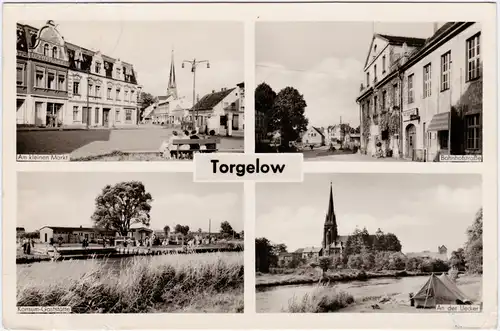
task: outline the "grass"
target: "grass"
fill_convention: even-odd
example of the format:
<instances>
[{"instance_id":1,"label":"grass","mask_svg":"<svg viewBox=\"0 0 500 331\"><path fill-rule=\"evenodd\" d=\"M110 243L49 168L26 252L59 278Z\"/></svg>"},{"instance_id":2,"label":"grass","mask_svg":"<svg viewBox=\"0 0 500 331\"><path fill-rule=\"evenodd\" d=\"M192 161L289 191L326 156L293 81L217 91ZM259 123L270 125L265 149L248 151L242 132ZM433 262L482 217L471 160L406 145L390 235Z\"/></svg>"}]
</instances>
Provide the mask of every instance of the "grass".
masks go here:
<instances>
[{"instance_id":1,"label":"grass","mask_svg":"<svg viewBox=\"0 0 500 331\"><path fill-rule=\"evenodd\" d=\"M353 296L346 292L340 291L340 292L331 287L325 286L319 286L314 289L312 293L305 294L301 299L297 299L295 296L289 301L288 308L284 311L291 313L324 313L337 311L348 306L354 302Z\"/></svg>"},{"instance_id":2,"label":"grass","mask_svg":"<svg viewBox=\"0 0 500 331\"><path fill-rule=\"evenodd\" d=\"M243 311L243 254L237 254L232 258L222 254L198 254L202 256L183 260L177 256L166 256L162 259L148 258L133 258L119 269L105 268L94 260L82 275L77 273L53 282L43 283L34 278L18 282L17 293L17 306L71 306L74 313L136 313L159 312L227 312L237 313Z\"/></svg>"}]
</instances>

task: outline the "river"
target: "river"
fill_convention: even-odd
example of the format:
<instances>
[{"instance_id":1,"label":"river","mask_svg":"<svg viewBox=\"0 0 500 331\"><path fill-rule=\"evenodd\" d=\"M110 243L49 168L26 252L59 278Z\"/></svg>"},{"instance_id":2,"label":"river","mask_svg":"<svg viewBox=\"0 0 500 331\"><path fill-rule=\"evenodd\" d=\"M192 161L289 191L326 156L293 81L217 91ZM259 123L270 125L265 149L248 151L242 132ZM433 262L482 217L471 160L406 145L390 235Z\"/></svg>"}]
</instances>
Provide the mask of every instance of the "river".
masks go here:
<instances>
[{"instance_id":1,"label":"river","mask_svg":"<svg viewBox=\"0 0 500 331\"><path fill-rule=\"evenodd\" d=\"M339 282L333 285L338 291L344 291L350 293L354 298L356 302L360 302L369 297L378 297L387 296L395 298L403 304L409 306L408 296L410 292L416 293L425 283L429 276L416 276L414 277L390 278L379 278L362 281ZM258 288L256 295L257 312L282 312L288 305L289 301L293 299L300 300L306 294L311 293L318 286L315 284L309 284L305 285L292 285ZM464 293L475 299L481 291L481 283L480 278L471 280L470 279L462 285L460 281L456 283Z\"/></svg>"},{"instance_id":2,"label":"river","mask_svg":"<svg viewBox=\"0 0 500 331\"><path fill-rule=\"evenodd\" d=\"M222 258L226 261L235 261L239 260L243 261L243 252L227 252L223 253L209 253L147 256L137 256L122 258L96 259L82 260L74 260L50 262L42 262L27 264L17 264L17 283L18 287L35 282L38 284L52 284L73 279L78 279L90 270L95 270L96 265L101 270L109 269L113 272L119 273L136 260L147 260L152 266L165 264L180 265L185 264L210 263L211 260L215 261Z\"/></svg>"}]
</instances>

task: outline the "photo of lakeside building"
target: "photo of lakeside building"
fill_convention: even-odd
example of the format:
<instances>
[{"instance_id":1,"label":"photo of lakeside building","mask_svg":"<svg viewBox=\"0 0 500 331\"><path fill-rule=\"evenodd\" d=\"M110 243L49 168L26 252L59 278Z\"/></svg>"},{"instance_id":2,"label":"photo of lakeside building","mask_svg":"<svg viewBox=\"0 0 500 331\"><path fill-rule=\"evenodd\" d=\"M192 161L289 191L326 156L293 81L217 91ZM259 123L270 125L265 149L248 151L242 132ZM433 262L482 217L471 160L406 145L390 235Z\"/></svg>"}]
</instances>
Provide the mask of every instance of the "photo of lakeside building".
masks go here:
<instances>
[{"instance_id":1,"label":"photo of lakeside building","mask_svg":"<svg viewBox=\"0 0 500 331\"><path fill-rule=\"evenodd\" d=\"M66 41L59 32L54 21L50 20L39 29L22 23L17 23L17 47L16 52L17 101L16 122L18 126L47 127L101 127L105 128L135 126L138 121L138 100L141 90L133 65L126 62Z\"/></svg>"},{"instance_id":2,"label":"photo of lakeside building","mask_svg":"<svg viewBox=\"0 0 500 331\"><path fill-rule=\"evenodd\" d=\"M414 161L439 161L439 155L482 155L482 94L481 24L476 22L448 22L446 23L434 23L434 34L428 38L418 38L381 34L374 34L363 71L364 78L357 101L360 109L361 131L361 148L363 153L373 156L380 152L387 157L402 158Z\"/></svg>"}]
</instances>

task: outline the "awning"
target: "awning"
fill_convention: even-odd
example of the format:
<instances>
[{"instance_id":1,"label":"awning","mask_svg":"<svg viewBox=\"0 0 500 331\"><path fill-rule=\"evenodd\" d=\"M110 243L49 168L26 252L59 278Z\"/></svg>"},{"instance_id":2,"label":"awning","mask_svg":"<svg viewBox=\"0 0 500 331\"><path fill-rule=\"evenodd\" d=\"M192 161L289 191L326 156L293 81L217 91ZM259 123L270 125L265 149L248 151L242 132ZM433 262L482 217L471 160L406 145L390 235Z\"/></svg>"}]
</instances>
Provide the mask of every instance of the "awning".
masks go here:
<instances>
[{"instance_id":1,"label":"awning","mask_svg":"<svg viewBox=\"0 0 500 331\"><path fill-rule=\"evenodd\" d=\"M434 115L429 125L428 130L429 131L445 131L449 130L449 124L450 112L444 112L446 113L441 113Z\"/></svg>"}]
</instances>

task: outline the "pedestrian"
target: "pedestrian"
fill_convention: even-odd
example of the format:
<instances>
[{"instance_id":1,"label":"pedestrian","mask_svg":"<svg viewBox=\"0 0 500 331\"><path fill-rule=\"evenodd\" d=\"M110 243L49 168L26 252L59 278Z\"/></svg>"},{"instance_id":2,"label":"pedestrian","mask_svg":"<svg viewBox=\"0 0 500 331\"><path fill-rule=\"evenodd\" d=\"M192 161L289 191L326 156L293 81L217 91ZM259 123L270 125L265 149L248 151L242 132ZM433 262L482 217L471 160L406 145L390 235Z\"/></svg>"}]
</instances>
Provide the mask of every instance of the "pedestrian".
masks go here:
<instances>
[{"instance_id":1,"label":"pedestrian","mask_svg":"<svg viewBox=\"0 0 500 331\"><path fill-rule=\"evenodd\" d=\"M26 244L26 254L29 255L31 254L31 239L28 239L28 240Z\"/></svg>"},{"instance_id":2,"label":"pedestrian","mask_svg":"<svg viewBox=\"0 0 500 331\"><path fill-rule=\"evenodd\" d=\"M24 237L22 240L23 253L26 254L27 248L26 240Z\"/></svg>"},{"instance_id":3,"label":"pedestrian","mask_svg":"<svg viewBox=\"0 0 500 331\"><path fill-rule=\"evenodd\" d=\"M200 149L200 145L196 143L194 144L190 144L190 150L194 152L192 153L199 151ZM190 139L200 139L198 135L196 130L193 130L191 133Z\"/></svg>"},{"instance_id":4,"label":"pedestrian","mask_svg":"<svg viewBox=\"0 0 500 331\"><path fill-rule=\"evenodd\" d=\"M211 153L216 151L216 144L214 143L210 143L205 145L208 153ZM216 136L215 135L215 131L214 130L210 130L209 135L212 137Z\"/></svg>"}]
</instances>

